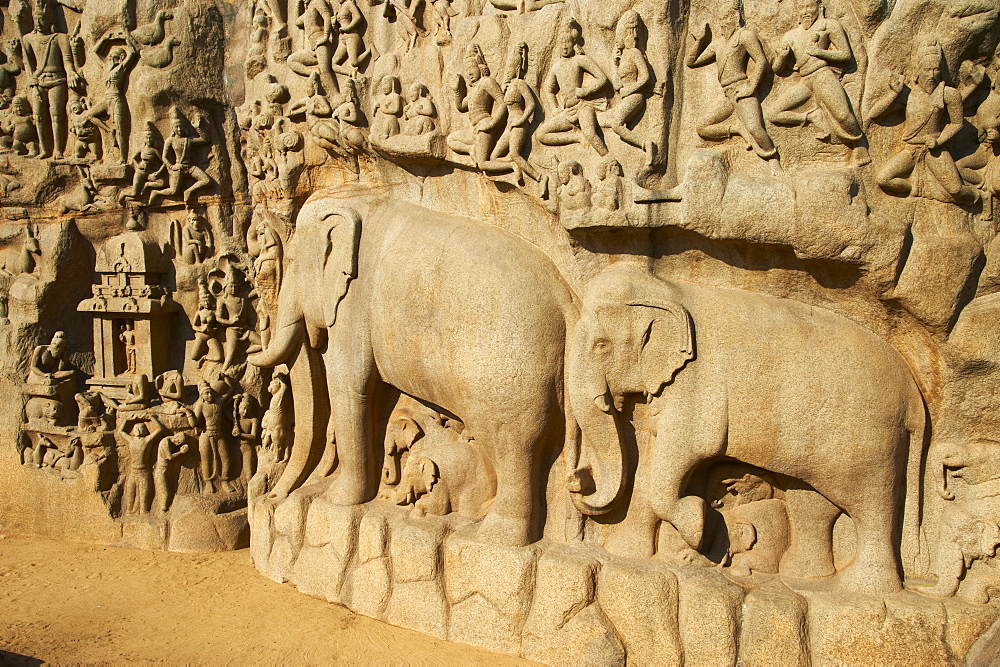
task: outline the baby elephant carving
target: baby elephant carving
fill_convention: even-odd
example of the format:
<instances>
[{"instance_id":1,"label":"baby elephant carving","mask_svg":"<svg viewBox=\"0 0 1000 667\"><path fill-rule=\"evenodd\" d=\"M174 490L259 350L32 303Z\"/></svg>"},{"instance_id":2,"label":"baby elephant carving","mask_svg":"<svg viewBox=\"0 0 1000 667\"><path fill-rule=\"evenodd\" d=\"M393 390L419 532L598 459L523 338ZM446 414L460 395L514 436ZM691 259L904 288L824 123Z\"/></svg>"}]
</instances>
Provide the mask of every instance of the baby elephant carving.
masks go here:
<instances>
[{"instance_id":1,"label":"baby elephant carving","mask_svg":"<svg viewBox=\"0 0 1000 667\"><path fill-rule=\"evenodd\" d=\"M418 514L446 515L453 512L473 520L481 519L489 508L496 493L496 480L474 444L463 442L424 447L410 454L402 471L401 479L393 501L400 505L413 505Z\"/></svg>"},{"instance_id":2,"label":"baby elephant carving","mask_svg":"<svg viewBox=\"0 0 1000 667\"><path fill-rule=\"evenodd\" d=\"M730 544L723 564L729 564L731 574L746 578L756 572L771 574L777 574L781 558L788 546L789 538L788 516L784 500L774 498L774 488L767 482L754 474L747 474L740 478L722 480L728 493L735 496L721 512L726 523Z\"/></svg>"},{"instance_id":3,"label":"baby elephant carving","mask_svg":"<svg viewBox=\"0 0 1000 667\"><path fill-rule=\"evenodd\" d=\"M939 480L938 494L944 502L939 525L938 545L931 564L930 573L937 577L937 583L931 586L915 586L915 590L939 597L949 597L956 594L969 602L983 604L989 601L989 588L1000 585L995 574L986 574L992 570L986 562L977 567L974 562L994 559L1000 542L1000 447L995 442L981 442L967 443L944 443L935 447L936 453L932 458Z\"/></svg>"}]
</instances>

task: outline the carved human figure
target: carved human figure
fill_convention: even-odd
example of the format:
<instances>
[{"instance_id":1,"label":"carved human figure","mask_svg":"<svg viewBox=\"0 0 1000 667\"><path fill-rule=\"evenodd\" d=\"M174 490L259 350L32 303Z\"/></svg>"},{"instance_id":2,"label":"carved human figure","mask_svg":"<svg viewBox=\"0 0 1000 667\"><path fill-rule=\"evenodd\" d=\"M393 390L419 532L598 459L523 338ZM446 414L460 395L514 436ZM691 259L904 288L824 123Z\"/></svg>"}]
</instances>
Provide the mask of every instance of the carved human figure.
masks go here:
<instances>
[{"instance_id":1,"label":"carved human figure","mask_svg":"<svg viewBox=\"0 0 1000 667\"><path fill-rule=\"evenodd\" d=\"M202 282L199 286L199 301L198 308L191 322L194 333L194 340L189 357L198 363L199 367L206 361L219 362L223 359L222 347L218 338L219 326L217 321L213 298L206 285Z\"/></svg>"},{"instance_id":2,"label":"carved human figure","mask_svg":"<svg viewBox=\"0 0 1000 667\"><path fill-rule=\"evenodd\" d=\"M148 377L144 374L140 373L133 376L126 387L126 397L117 407L118 412L133 412L146 410L150 405L152 401L152 389Z\"/></svg>"},{"instance_id":3,"label":"carved human figure","mask_svg":"<svg viewBox=\"0 0 1000 667\"><path fill-rule=\"evenodd\" d=\"M252 26L249 37L250 45L248 49L245 65L246 78L252 80L267 68L267 53L269 38L269 26L270 20L262 4L255 3L251 21Z\"/></svg>"},{"instance_id":4,"label":"carved human figure","mask_svg":"<svg viewBox=\"0 0 1000 667\"><path fill-rule=\"evenodd\" d=\"M238 294L240 286L236 272L230 271L226 277L223 294L216 299L216 320L220 326L224 328L224 351L223 364L224 368L228 368L235 364L236 359L241 343L247 339L247 299Z\"/></svg>"},{"instance_id":5,"label":"carved human figure","mask_svg":"<svg viewBox=\"0 0 1000 667\"><path fill-rule=\"evenodd\" d=\"M795 0L795 7L799 15L799 25L785 34L773 61L774 71L780 73L789 66L800 75L798 81L782 93L775 104L777 111L771 119L775 124L797 126L811 122L823 131L825 139L832 139L853 148L856 164L862 165L870 162L866 148L859 144L864 136L840 79L843 69L851 63L853 55L846 33L838 20L823 16L820 0ZM795 110L811 99L816 106L807 112Z\"/></svg>"},{"instance_id":6,"label":"carved human figure","mask_svg":"<svg viewBox=\"0 0 1000 667\"><path fill-rule=\"evenodd\" d=\"M183 243L183 256L188 264L201 264L214 254L214 241L210 225L205 217L197 211L193 209L188 212L186 224L184 226L182 235Z\"/></svg>"},{"instance_id":7,"label":"carved human figure","mask_svg":"<svg viewBox=\"0 0 1000 667\"><path fill-rule=\"evenodd\" d=\"M68 35L54 31L52 0L32 0L31 7L35 30L23 36L22 41L29 87L31 91L35 125L39 129L41 149L40 157L62 158L66 148L67 138L67 105L69 88L80 89L83 85L83 79L77 71Z\"/></svg>"},{"instance_id":8,"label":"carved human figure","mask_svg":"<svg viewBox=\"0 0 1000 667\"><path fill-rule=\"evenodd\" d=\"M451 30L451 19L458 14L452 5L452 0L434 0L431 4L434 11L432 15L435 25L436 42L440 45L444 45L450 43L452 37Z\"/></svg>"},{"instance_id":9,"label":"carved human figure","mask_svg":"<svg viewBox=\"0 0 1000 667\"><path fill-rule=\"evenodd\" d=\"M177 433L160 440L157 450L157 456L153 473L153 480L157 509L161 514L168 511L172 498L172 489L170 474L171 463L184 455L189 451L189 445L185 442L187 436L183 433Z\"/></svg>"},{"instance_id":10,"label":"carved human figure","mask_svg":"<svg viewBox=\"0 0 1000 667\"><path fill-rule=\"evenodd\" d=\"M577 213L589 211L591 206L591 184L584 174L582 165L574 160L565 160L558 165L559 190L559 204L561 213L573 212Z\"/></svg>"},{"instance_id":11,"label":"carved human figure","mask_svg":"<svg viewBox=\"0 0 1000 667\"><path fill-rule=\"evenodd\" d=\"M341 102L334 110L333 117L337 124L337 130L340 144L346 153L352 153L364 149L367 144L367 137L362 127L365 121L364 115L361 111L356 86L354 79L344 79Z\"/></svg>"},{"instance_id":12,"label":"carved human figure","mask_svg":"<svg viewBox=\"0 0 1000 667\"><path fill-rule=\"evenodd\" d=\"M87 98L79 96L70 101L69 108L69 131L72 136L73 140L68 152L71 157L82 159L90 158L98 160L104 155L98 127L111 129L99 119L91 117Z\"/></svg>"},{"instance_id":13,"label":"carved human figure","mask_svg":"<svg viewBox=\"0 0 1000 667\"><path fill-rule=\"evenodd\" d=\"M517 47L511 61L509 74L503 88L504 94L504 103L507 108L507 126L494 151L494 156L505 154L516 166L522 172L537 182L541 178L538 172L529 162L524 154L530 147L530 131L538 106L537 98L525 79L529 63L528 56L528 45L522 41Z\"/></svg>"},{"instance_id":14,"label":"carved human figure","mask_svg":"<svg viewBox=\"0 0 1000 667\"><path fill-rule=\"evenodd\" d=\"M57 385L73 377L74 371L67 363L64 357L65 349L65 333L61 331L56 331L49 344L36 346L32 354L29 367L28 378L28 383L47 385Z\"/></svg>"},{"instance_id":15,"label":"carved human figure","mask_svg":"<svg viewBox=\"0 0 1000 667\"><path fill-rule=\"evenodd\" d=\"M163 403L163 409L166 414L174 414L187 409L183 406L184 396L184 379L181 373L175 370L169 370L160 375L155 378L154 383L156 389Z\"/></svg>"},{"instance_id":16,"label":"carved human figure","mask_svg":"<svg viewBox=\"0 0 1000 667\"><path fill-rule=\"evenodd\" d=\"M199 147L210 144L209 139L205 136L207 119L200 115L198 125L193 131L188 129L188 122L177 106L171 108L172 134L163 142L162 159L167 171L167 187L153 189L149 202L152 207L162 198L172 197L180 193L185 179L190 178L194 181L183 193L183 200L188 203L196 192L212 183L212 178L197 164L196 152Z\"/></svg>"},{"instance_id":17,"label":"carved human figure","mask_svg":"<svg viewBox=\"0 0 1000 667\"><path fill-rule=\"evenodd\" d=\"M222 398L209 382L201 381L199 385L199 399L192 408L194 426L199 429L199 451L202 492L207 494L222 490L230 493L233 489L229 480L230 460L229 445L223 425L223 408L221 404Z\"/></svg>"},{"instance_id":18,"label":"carved human figure","mask_svg":"<svg viewBox=\"0 0 1000 667\"><path fill-rule=\"evenodd\" d=\"M129 461L122 500L122 514L132 513L145 514L150 511L153 498L152 476L149 459L153 444L167 431L155 417L150 416L139 420L123 419L118 431L119 436L126 441L129 454Z\"/></svg>"},{"instance_id":19,"label":"carved human figure","mask_svg":"<svg viewBox=\"0 0 1000 667\"><path fill-rule=\"evenodd\" d=\"M625 201L625 186L621 164L613 158L607 157L598 164L598 180L592 195L593 214L600 217L605 225L609 226L624 225L627 219L621 209Z\"/></svg>"},{"instance_id":20,"label":"carved human figure","mask_svg":"<svg viewBox=\"0 0 1000 667\"><path fill-rule=\"evenodd\" d=\"M253 269L257 286L271 293L276 297L281 281L282 251L282 244L281 239L277 232L268 222L265 214L259 213L259 209L256 218L248 236L248 245L253 259Z\"/></svg>"},{"instance_id":21,"label":"carved human figure","mask_svg":"<svg viewBox=\"0 0 1000 667\"><path fill-rule=\"evenodd\" d=\"M39 135L28 99L22 96L13 97L10 110L5 119L3 125L4 134L11 136L11 150L16 154L31 157L39 155Z\"/></svg>"},{"instance_id":22,"label":"carved human figure","mask_svg":"<svg viewBox=\"0 0 1000 667\"><path fill-rule=\"evenodd\" d=\"M341 150L336 124L332 119L334 110L320 81L318 73L314 72L309 77L309 86L306 97L291 103L287 114L289 118L294 118L304 115L310 136L314 142L322 148L339 154Z\"/></svg>"},{"instance_id":23,"label":"carved human figure","mask_svg":"<svg viewBox=\"0 0 1000 667\"><path fill-rule=\"evenodd\" d=\"M514 163L490 159L493 149L505 126L507 111L502 90L490 74L490 70L478 45L471 44L465 59L463 73L451 83L457 109L466 114L471 128L452 131L447 138L448 146L456 153L471 156L477 168L484 171L507 172L514 169Z\"/></svg>"},{"instance_id":24,"label":"carved human figure","mask_svg":"<svg viewBox=\"0 0 1000 667\"><path fill-rule=\"evenodd\" d=\"M165 185L162 176L166 170L159 147L155 125L151 122L147 121L144 131L144 144L132 157L132 164L135 171L131 188L127 194L128 198L139 200L144 196L148 188L156 189Z\"/></svg>"},{"instance_id":25,"label":"carved human figure","mask_svg":"<svg viewBox=\"0 0 1000 667\"><path fill-rule=\"evenodd\" d=\"M335 32L333 11L328 0L308 0L296 22L301 32L303 42L301 48L288 57L287 62L289 69L307 78L313 71L318 71L324 89L331 95L340 91L333 69L334 41Z\"/></svg>"},{"instance_id":26,"label":"carved human figure","mask_svg":"<svg viewBox=\"0 0 1000 667\"><path fill-rule=\"evenodd\" d=\"M382 78L379 88L379 94L375 99L372 106L373 116L372 133L378 140L386 140L401 133L400 121L404 112L404 99L400 93L400 81L395 75L387 75Z\"/></svg>"},{"instance_id":27,"label":"carved human figure","mask_svg":"<svg viewBox=\"0 0 1000 667\"><path fill-rule=\"evenodd\" d=\"M768 160L777 158L777 150L765 127L761 104L757 96L768 62L757 34L743 24L742 0L729 0L719 11L712 25L704 25L691 29L690 36L693 43L686 60L687 66L693 68L704 66L714 61L717 65L718 79L726 98L698 129L699 136L706 141L725 141L734 136L741 135L761 158Z\"/></svg>"},{"instance_id":28,"label":"carved human figure","mask_svg":"<svg viewBox=\"0 0 1000 667\"><path fill-rule=\"evenodd\" d=\"M899 75L892 75L889 82L890 90L882 97L874 101L868 117L876 120L901 106L905 108L905 129L902 138L903 148L884 164L877 174L878 185L888 193L903 196L914 196L961 204L972 204L978 197L977 191L965 185L948 146L963 126L963 110L961 96L955 88L948 86L941 76L942 52L938 43L932 43L919 48L914 57L914 72L911 83L906 84Z\"/></svg>"},{"instance_id":29,"label":"carved human figure","mask_svg":"<svg viewBox=\"0 0 1000 667\"><path fill-rule=\"evenodd\" d=\"M125 320L122 331L119 335L119 339L123 345L125 362L125 374L134 374L137 372L136 347L136 335L133 321Z\"/></svg>"},{"instance_id":30,"label":"carved human figure","mask_svg":"<svg viewBox=\"0 0 1000 667\"><path fill-rule=\"evenodd\" d=\"M983 215L987 217L992 216L992 200L1000 195L1000 119L1000 70L993 73L990 93L978 108L975 121L978 133L979 148L972 154L957 161L961 176L965 182L978 187L982 193Z\"/></svg>"},{"instance_id":31,"label":"carved human figure","mask_svg":"<svg viewBox=\"0 0 1000 667\"><path fill-rule=\"evenodd\" d=\"M94 117L106 112L110 118L110 144L113 151L108 151L113 161L122 162L129 157L129 140L131 128L131 118L126 95L130 73L137 59L137 51L129 45L111 48L106 62L105 85L105 99L91 110L90 116Z\"/></svg>"},{"instance_id":32,"label":"carved human figure","mask_svg":"<svg viewBox=\"0 0 1000 667\"><path fill-rule=\"evenodd\" d=\"M253 397L245 393L234 396L233 436L239 442L242 464L242 479L246 485L255 473L257 466L257 448L260 443L261 433L261 420L256 415L256 402Z\"/></svg>"},{"instance_id":33,"label":"carved human figure","mask_svg":"<svg viewBox=\"0 0 1000 667\"><path fill-rule=\"evenodd\" d=\"M371 50L364 48L363 36L366 25L364 17L354 0L342 0L336 15L336 24L335 28L338 34L338 42L336 50L332 58L333 65L349 67L355 70L361 67L371 54Z\"/></svg>"},{"instance_id":34,"label":"carved human figure","mask_svg":"<svg viewBox=\"0 0 1000 667\"><path fill-rule=\"evenodd\" d=\"M281 463L287 459L292 433L293 414L290 395L287 395L289 389L287 376L282 373L275 373L268 387L270 398L268 409L265 413L261 422L261 445L264 450L273 451L276 462Z\"/></svg>"},{"instance_id":35,"label":"carved human figure","mask_svg":"<svg viewBox=\"0 0 1000 667\"><path fill-rule=\"evenodd\" d=\"M575 18L568 18L560 25L557 44L558 57L554 58L550 71L543 84L541 94L551 115L538 126L537 138L540 143L550 146L561 146L577 143L582 137L602 156L607 154L608 150L600 133L597 113L606 109L606 99L603 92L609 81L608 77L595 61L583 52L583 40L581 27Z\"/></svg>"},{"instance_id":36,"label":"carved human figure","mask_svg":"<svg viewBox=\"0 0 1000 667\"><path fill-rule=\"evenodd\" d=\"M411 84L408 90L408 100L403 111L403 117L406 122L406 134L413 136L419 136L432 133L436 131L437 110L427 86L418 82Z\"/></svg>"},{"instance_id":37,"label":"carved human figure","mask_svg":"<svg viewBox=\"0 0 1000 667\"><path fill-rule=\"evenodd\" d=\"M638 120L643 114L653 81L651 68L639 41L642 22L640 15L633 10L628 10L620 17L616 27L614 59L615 65L611 72L611 82L616 93L611 108L597 116L602 127L611 130L627 143L646 152L646 164L651 164L656 154L656 144L629 126Z\"/></svg>"}]
</instances>

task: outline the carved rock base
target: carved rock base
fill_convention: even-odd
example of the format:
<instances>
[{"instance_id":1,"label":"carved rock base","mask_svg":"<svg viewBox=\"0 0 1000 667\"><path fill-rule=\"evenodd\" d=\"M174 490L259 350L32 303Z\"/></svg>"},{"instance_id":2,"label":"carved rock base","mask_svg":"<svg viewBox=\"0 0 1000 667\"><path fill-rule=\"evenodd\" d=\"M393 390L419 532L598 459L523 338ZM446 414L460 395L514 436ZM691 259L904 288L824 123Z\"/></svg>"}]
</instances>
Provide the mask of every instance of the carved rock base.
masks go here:
<instances>
[{"instance_id":1,"label":"carved rock base","mask_svg":"<svg viewBox=\"0 0 1000 667\"><path fill-rule=\"evenodd\" d=\"M304 593L345 606L358 613L449 640L552 664L681 664L764 664L950 662L959 660L1000 615L994 606L969 604L957 599L938 600L907 591L881 598L834 592L827 582L813 582L793 590L774 577L753 588L737 585L719 570L659 559L637 560L614 557L602 549L545 540L519 549L480 542L471 523L432 516L413 517L408 509L377 500L363 506L334 506L322 497L326 484L307 485L279 502L250 493L251 554L258 569L274 581L291 583Z\"/></svg>"},{"instance_id":2,"label":"carved rock base","mask_svg":"<svg viewBox=\"0 0 1000 667\"><path fill-rule=\"evenodd\" d=\"M0 533L25 534L135 548L185 552L226 551L244 548L249 544L247 510L236 502L210 496L182 495L176 497L167 515L153 513L113 518L108 505L116 491L101 491L98 466L83 466L77 476L66 478L58 471L4 463L0 468L0 487L5 489L0 500Z\"/></svg>"}]
</instances>

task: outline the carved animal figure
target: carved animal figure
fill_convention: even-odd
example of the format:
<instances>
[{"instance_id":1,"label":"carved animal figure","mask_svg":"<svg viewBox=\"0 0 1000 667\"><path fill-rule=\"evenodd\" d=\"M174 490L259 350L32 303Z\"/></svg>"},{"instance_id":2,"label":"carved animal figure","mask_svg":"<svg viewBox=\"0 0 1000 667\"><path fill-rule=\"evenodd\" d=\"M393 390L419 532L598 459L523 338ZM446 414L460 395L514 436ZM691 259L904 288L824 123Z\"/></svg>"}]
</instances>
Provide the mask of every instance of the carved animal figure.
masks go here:
<instances>
[{"instance_id":1,"label":"carved animal figure","mask_svg":"<svg viewBox=\"0 0 1000 667\"><path fill-rule=\"evenodd\" d=\"M141 61L148 66L156 68L164 68L168 66L172 63L174 55L174 49L182 43L178 38L170 38L166 43L159 47L143 49L139 52Z\"/></svg>"},{"instance_id":2,"label":"carved animal figure","mask_svg":"<svg viewBox=\"0 0 1000 667\"><path fill-rule=\"evenodd\" d=\"M901 467L909 454L903 551L908 559L918 543L916 523L925 414L922 398L905 361L887 343L835 313L797 302L757 294L657 279L643 267L621 262L605 270L589 284L567 367L573 412L583 431L582 462L570 473L569 488L578 510L592 516L608 512L626 483L617 424L626 396L645 395L649 399L651 442L645 488L638 488L613 549L633 555L652 555L659 521L670 522L687 546L679 555L690 557L701 546L705 507L702 498L686 495L686 485L697 465L711 458L726 457L802 480L820 493L786 494L792 526L791 545L781 563L781 573L797 577L833 575L832 525L842 511L852 518L857 534L856 560L837 576L844 586L876 594L900 589L894 539L903 492Z\"/></svg>"},{"instance_id":3,"label":"carved animal figure","mask_svg":"<svg viewBox=\"0 0 1000 667\"><path fill-rule=\"evenodd\" d=\"M411 451L431 426L430 422L443 428L444 424L443 417L406 396L393 411L387 424L384 442L384 457L382 473L382 481L388 485L397 485L400 480L400 458L404 452Z\"/></svg>"},{"instance_id":4,"label":"carved animal figure","mask_svg":"<svg viewBox=\"0 0 1000 667\"><path fill-rule=\"evenodd\" d=\"M773 487L757 475L747 474L740 478L723 480L729 494L735 496L720 510L726 523L729 541L726 557L732 575L745 577L750 576L756 572L774 574L778 573L780 560L788 545L788 518L785 502L774 497Z\"/></svg>"},{"instance_id":5,"label":"carved animal figure","mask_svg":"<svg viewBox=\"0 0 1000 667\"><path fill-rule=\"evenodd\" d=\"M162 10L157 13L152 22L137 27L130 32L130 37L139 44L145 46L150 46L158 44L163 41L165 34L165 21L173 19L173 14Z\"/></svg>"},{"instance_id":6,"label":"carved animal figure","mask_svg":"<svg viewBox=\"0 0 1000 667\"><path fill-rule=\"evenodd\" d=\"M413 505L417 512L438 515L445 515L453 512L474 520L481 519L495 495L496 481L475 445L463 441L421 448L410 454L404 467L395 500L398 505Z\"/></svg>"},{"instance_id":7,"label":"carved animal figure","mask_svg":"<svg viewBox=\"0 0 1000 667\"><path fill-rule=\"evenodd\" d=\"M377 494L381 456L370 427L370 409L382 381L461 418L497 473L497 498L479 529L480 538L519 546L532 541L543 483L541 466L547 446L564 426L562 404L565 336L578 315L574 297L555 266L540 250L509 232L480 221L428 211L412 204L362 192L307 201L298 216L279 295L275 331L267 349L249 358L254 365L269 367L294 359L291 374L297 426L291 460L274 493L286 494L315 470L317 476L328 475L338 457L340 471L324 495L335 504L365 503ZM317 431L332 413L324 459L313 469L313 454L324 448L324 437Z\"/></svg>"}]
</instances>

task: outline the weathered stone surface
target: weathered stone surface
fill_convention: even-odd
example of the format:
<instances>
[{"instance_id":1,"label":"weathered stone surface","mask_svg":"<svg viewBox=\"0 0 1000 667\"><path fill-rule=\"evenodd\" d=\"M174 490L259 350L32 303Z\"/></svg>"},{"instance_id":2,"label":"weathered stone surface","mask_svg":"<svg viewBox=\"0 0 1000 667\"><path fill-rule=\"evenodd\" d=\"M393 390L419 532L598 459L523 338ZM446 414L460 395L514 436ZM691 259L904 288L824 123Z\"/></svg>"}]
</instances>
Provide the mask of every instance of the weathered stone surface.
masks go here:
<instances>
[{"instance_id":1,"label":"weathered stone surface","mask_svg":"<svg viewBox=\"0 0 1000 667\"><path fill-rule=\"evenodd\" d=\"M463 536L452 535L445 544L444 564L447 598L450 609L449 640L476 645L511 654L519 654L521 630L529 611L534 591L537 550L533 548L514 548L482 543Z\"/></svg>"},{"instance_id":2,"label":"weathered stone surface","mask_svg":"<svg viewBox=\"0 0 1000 667\"><path fill-rule=\"evenodd\" d=\"M629 660L638 664L681 664L684 659L677 616L678 604L678 585L676 576L667 569L639 561L629 562L610 562L603 565L598 578L598 602L623 642Z\"/></svg>"},{"instance_id":3,"label":"weathered stone surface","mask_svg":"<svg viewBox=\"0 0 1000 667\"><path fill-rule=\"evenodd\" d=\"M678 583L678 621L685 660L694 664L721 665L735 664L737 658L737 646L744 593L743 589L727 581L719 572L695 567L674 568Z\"/></svg>"},{"instance_id":4,"label":"weathered stone surface","mask_svg":"<svg viewBox=\"0 0 1000 667\"><path fill-rule=\"evenodd\" d=\"M593 664L617 664L625 659L625 648L615 633L613 627L596 601L596 577L600 565L597 560L559 551L552 551L541 555L537 561L535 590L530 613L525 623L522 644L522 656L542 662L564 664L578 663Z\"/></svg>"},{"instance_id":5,"label":"weathered stone surface","mask_svg":"<svg viewBox=\"0 0 1000 667\"><path fill-rule=\"evenodd\" d=\"M786 588L778 581L746 593L743 602L738 643L740 661L749 666L773 664L777 662L784 665L809 665L808 605L803 597Z\"/></svg>"}]
</instances>

